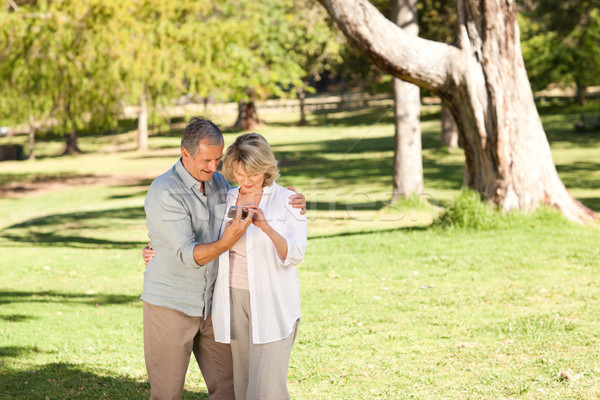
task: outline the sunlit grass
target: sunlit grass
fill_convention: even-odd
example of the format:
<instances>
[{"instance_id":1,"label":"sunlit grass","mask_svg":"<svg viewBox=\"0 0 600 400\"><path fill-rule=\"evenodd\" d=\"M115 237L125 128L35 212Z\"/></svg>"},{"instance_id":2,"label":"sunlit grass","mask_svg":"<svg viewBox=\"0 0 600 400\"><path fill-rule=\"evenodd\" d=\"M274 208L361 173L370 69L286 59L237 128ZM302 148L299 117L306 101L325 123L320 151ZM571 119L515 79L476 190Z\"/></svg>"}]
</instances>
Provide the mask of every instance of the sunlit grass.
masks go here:
<instances>
[{"instance_id":1,"label":"sunlit grass","mask_svg":"<svg viewBox=\"0 0 600 400\"><path fill-rule=\"evenodd\" d=\"M461 191L464 155L439 150L439 126L427 109L422 127L426 194L390 205L393 127L387 108L329 115L327 127L318 125L322 116L314 116L309 127L295 127L296 114L262 116L272 124L259 127L281 159L282 185L292 184L308 196L309 244L306 260L300 268L303 317L291 362L289 380L292 399L599 399L600 308L596 307L600 299L600 231L597 226L578 226L544 209L533 215L504 215L480 210L478 203L454 201ZM152 135L148 153L133 152L135 135L127 132L118 135L81 137L82 156L56 157L59 142L39 142L39 161L1 162L0 183L34 184L47 189L14 198L0 198L0 398L29 399L148 399L143 353L140 295L144 269L140 251L147 239L142 201L152 177L169 168L178 157L178 134ZM599 163L600 135L591 133L581 137L570 131L572 115L553 112L544 119L560 175L576 197L600 210ZM208 398L197 366L191 363L184 398ZM440 228L428 225L453 203L452 223ZM86 176L103 177L92 185L82 184ZM237 134L226 133L226 144L231 143ZM73 184L51 186L68 178ZM571 380L559 377L567 371Z\"/></svg>"}]
</instances>

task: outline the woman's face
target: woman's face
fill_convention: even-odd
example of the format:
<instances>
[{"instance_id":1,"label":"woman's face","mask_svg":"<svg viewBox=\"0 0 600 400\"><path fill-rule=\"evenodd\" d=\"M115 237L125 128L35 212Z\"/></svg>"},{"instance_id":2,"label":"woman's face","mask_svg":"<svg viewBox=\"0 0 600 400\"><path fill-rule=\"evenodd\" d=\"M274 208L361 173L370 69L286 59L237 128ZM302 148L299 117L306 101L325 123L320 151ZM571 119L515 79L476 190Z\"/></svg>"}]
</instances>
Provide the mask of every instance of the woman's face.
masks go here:
<instances>
[{"instance_id":1,"label":"woman's face","mask_svg":"<svg viewBox=\"0 0 600 400\"><path fill-rule=\"evenodd\" d=\"M264 183L265 177L265 173L255 174L251 174L247 173L241 163L239 163L235 166L233 175L236 181L239 185L243 192L251 192L256 191L262 188Z\"/></svg>"}]
</instances>

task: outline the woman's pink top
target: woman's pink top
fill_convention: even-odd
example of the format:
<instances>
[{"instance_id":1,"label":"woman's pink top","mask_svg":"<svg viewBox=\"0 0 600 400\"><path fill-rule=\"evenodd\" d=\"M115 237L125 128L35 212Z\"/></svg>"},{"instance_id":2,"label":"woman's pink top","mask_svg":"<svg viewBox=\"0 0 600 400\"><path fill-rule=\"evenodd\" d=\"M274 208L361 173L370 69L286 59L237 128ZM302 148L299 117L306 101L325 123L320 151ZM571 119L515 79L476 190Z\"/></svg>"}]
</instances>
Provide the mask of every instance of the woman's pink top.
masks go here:
<instances>
[{"instance_id":1,"label":"woman's pink top","mask_svg":"<svg viewBox=\"0 0 600 400\"><path fill-rule=\"evenodd\" d=\"M229 286L232 288L249 290L248 279L248 267L246 253L246 234L244 233L229 251Z\"/></svg>"}]
</instances>

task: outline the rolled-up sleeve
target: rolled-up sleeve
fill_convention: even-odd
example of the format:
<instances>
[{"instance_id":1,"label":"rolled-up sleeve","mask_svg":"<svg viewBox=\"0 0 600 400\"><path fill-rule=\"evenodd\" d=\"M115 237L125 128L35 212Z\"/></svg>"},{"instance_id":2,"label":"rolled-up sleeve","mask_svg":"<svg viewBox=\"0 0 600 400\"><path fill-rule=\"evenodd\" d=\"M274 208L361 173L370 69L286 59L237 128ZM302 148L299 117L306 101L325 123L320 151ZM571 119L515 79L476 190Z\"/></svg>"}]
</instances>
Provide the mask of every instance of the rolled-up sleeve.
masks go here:
<instances>
[{"instance_id":1,"label":"rolled-up sleeve","mask_svg":"<svg viewBox=\"0 0 600 400\"><path fill-rule=\"evenodd\" d=\"M307 246L307 220L306 215L300 214L300 210L292 207L286 200L284 213L285 229L284 237L287 243L287 256L285 260L283 260L283 266L286 267L296 266L302 262L304 258Z\"/></svg>"},{"instance_id":2,"label":"rolled-up sleeve","mask_svg":"<svg viewBox=\"0 0 600 400\"><path fill-rule=\"evenodd\" d=\"M182 200L180 200L176 194L168 191L161 192L159 204L161 229L164 234L163 237L176 252L178 260L183 264L192 268L199 268L203 266L196 263L194 256L194 248L198 243L192 228L191 214Z\"/></svg>"}]
</instances>

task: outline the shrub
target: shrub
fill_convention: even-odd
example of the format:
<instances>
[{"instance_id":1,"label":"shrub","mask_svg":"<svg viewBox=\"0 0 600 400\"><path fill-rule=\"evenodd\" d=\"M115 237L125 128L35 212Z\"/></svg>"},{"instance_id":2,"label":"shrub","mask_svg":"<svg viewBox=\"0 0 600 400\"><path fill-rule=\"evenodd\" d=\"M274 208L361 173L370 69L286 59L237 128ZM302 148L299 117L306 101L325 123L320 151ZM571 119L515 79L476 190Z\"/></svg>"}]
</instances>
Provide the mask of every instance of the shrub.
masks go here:
<instances>
[{"instance_id":1,"label":"shrub","mask_svg":"<svg viewBox=\"0 0 600 400\"><path fill-rule=\"evenodd\" d=\"M549 207L543 206L532 212L517 211L507 212L500 211L492 204L483 200L480 194L471 190L463 190L460 194L440 217L433 222L432 227L444 229L460 229L487 230L505 228L551 226L556 228L565 227L573 224L558 211Z\"/></svg>"}]
</instances>

